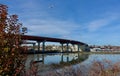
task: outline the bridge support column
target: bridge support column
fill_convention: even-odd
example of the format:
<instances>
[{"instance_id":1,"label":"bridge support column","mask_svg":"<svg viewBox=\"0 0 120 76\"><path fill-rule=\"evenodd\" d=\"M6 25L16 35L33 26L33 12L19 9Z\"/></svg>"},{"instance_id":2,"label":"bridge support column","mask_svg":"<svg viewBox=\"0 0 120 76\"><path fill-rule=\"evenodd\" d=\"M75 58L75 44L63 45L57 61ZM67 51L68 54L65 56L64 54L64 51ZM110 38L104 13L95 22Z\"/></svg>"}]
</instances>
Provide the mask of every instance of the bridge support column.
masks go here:
<instances>
[{"instance_id":1,"label":"bridge support column","mask_svg":"<svg viewBox=\"0 0 120 76\"><path fill-rule=\"evenodd\" d=\"M69 50L69 43L67 43L67 53Z\"/></svg>"},{"instance_id":2,"label":"bridge support column","mask_svg":"<svg viewBox=\"0 0 120 76\"><path fill-rule=\"evenodd\" d=\"M46 51L45 50L45 41L43 41L42 44L42 52Z\"/></svg>"},{"instance_id":3,"label":"bridge support column","mask_svg":"<svg viewBox=\"0 0 120 76\"><path fill-rule=\"evenodd\" d=\"M35 52L35 43L33 43L33 49Z\"/></svg>"},{"instance_id":4,"label":"bridge support column","mask_svg":"<svg viewBox=\"0 0 120 76\"><path fill-rule=\"evenodd\" d=\"M80 50L80 44L78 44L78 53Z\"/></svg>"},{"instance_id":5,"label":"bridge support column","mask_svg":"<svg viewBox=\"0 0 120 76\"><path fill-rule=\"evenodd\" d=\"M33 43L33 50L35 54L35 43Z\"/></svg>"},{"instance_id":6,"label":"bridge support column","mask_svg":"<svg viewBox=\"0 0 120 76\"><path fill-rule=\"evenodd\" d=\"M61 52L63 52L63 43L61 43Z\"/></svg>"},{"instance_id":7,"label":"bridge support column","mask_svg":"<svg viewBox=\"0 0 120 76\"><path fill-rule=\"evenodd\" d=\"M42 43L38 41L38 52L40 52L40 43Z\"/></svg>"}]
</instances>

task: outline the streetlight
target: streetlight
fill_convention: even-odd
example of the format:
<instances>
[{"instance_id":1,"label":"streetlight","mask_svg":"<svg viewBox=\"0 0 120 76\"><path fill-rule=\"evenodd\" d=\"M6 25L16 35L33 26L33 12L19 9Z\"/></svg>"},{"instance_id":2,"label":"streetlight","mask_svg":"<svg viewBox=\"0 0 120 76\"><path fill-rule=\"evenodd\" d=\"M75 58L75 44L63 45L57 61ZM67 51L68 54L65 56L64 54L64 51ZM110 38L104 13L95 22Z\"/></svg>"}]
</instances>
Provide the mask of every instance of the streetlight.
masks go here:
<instances>
[{"instance_id":1,"label":"streetlight","mask_svg":"<svg viewBox=\"0 0 120 76\"><path fill-rule=\"evenodd\" d=\"M22 27L22 34L25 35L23 34L27 33L27 27Z\"/></svg>"}]
</instances>

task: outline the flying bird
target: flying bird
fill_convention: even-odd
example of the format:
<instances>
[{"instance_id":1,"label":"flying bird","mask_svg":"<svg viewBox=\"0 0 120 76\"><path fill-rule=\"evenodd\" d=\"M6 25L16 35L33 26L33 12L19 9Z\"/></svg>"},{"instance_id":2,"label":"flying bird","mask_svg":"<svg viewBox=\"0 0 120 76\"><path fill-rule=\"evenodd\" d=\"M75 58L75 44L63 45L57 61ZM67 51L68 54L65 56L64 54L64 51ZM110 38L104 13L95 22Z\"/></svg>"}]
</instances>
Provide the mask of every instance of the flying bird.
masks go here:
<instances>
[{"instance_id":1,"label":"flying bird","mask_svg":"<svg viewBox=\"0 0 120 76\"><path fill-rule=\"evenodd\" d=\"M52 4L48 7L50 8L54 8L56 6Z\"/></svg>"}]
</instances>

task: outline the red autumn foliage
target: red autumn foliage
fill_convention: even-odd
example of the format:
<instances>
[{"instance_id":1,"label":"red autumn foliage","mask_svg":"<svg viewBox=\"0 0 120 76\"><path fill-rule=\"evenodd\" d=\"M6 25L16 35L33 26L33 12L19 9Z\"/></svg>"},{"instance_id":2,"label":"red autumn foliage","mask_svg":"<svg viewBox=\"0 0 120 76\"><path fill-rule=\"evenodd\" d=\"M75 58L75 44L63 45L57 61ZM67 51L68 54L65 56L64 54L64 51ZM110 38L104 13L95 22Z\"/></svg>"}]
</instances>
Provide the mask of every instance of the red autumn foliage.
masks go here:
<instances>
[{"instance_id":1,"label":"red autumn foliage","mask_svg":"<svg viewBox=\"0 0 120 76\"><path fill-rule=\"evenodd\" d=\"M21 34L20 30L21 26L21 23L18 22L18 16L16 15L10 15L9 17L8 12L8 7L6 5L0 4L0 76L16 76L20 75L24 73L24 68L25 56L21 55L20 53L23 49L21 50L20 44L21 40L20 34Z\"/></svg>"}]
</instances>

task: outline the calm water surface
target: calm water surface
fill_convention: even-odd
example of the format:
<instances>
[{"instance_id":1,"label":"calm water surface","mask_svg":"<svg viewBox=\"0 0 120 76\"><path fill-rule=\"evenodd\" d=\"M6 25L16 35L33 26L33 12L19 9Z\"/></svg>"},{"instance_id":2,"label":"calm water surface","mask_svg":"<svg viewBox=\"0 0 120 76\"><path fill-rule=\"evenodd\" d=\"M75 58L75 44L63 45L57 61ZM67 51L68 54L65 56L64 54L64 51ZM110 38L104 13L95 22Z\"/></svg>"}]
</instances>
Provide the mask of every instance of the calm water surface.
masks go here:
<instances>
[{"instance_id":1,"label":"calm water surface","mask_svg":"<svg viewBox=\"0 0 120 76\"><path fill-rule=\"evenodd\" d=\"M39 62L47 65L55 63L53 64L59 64L61 62L69 62L73 60L77 60L80 61L77 59L81 59L81 58L85 60L86 59L87 59L89 55L87 54L76 53L72 53L68 54L69 53L62 53L64 54L60 53L62 54L58 53L60 54L34 54L28 55L27 59L28 60L26 61L28 65L31 61L37 61L37 62L41 61Z\"/></svg>"},{"instance_id":2,"label":"calm water surface","mask_svg":"<svg viewBox=\"0 0 120 76\"><path fill-rule=\"evenodd\" d=\"M69 62L74 61L82 65L88 65L86 66L90 65L93 61L99 61L108 60L112 62L110 63L114 63L120 61L120 54L89 54L75 53L71 53L67 54L69 53L65 53L63 54L36 54L28 55L27 61L26 62L26 66L30 65L31 62L35 62L41 65L41 64L44 65L49 65L54 63L55 64L60 64L62 62L71 63Z\"/></svg>"}]
</instances>

